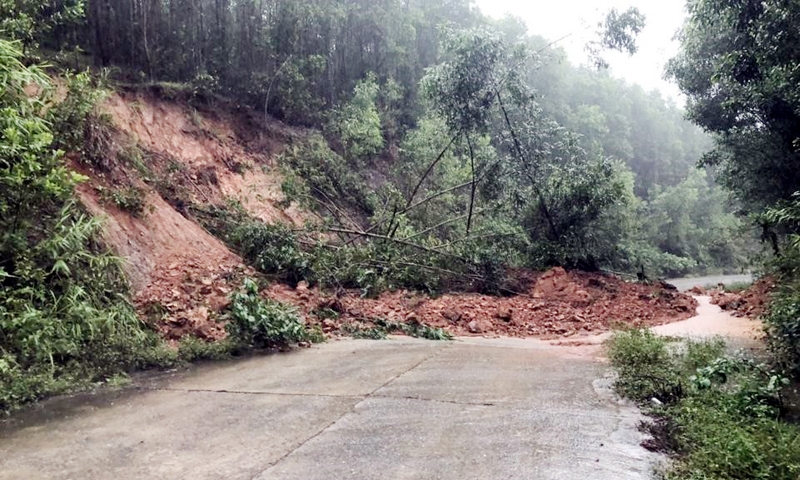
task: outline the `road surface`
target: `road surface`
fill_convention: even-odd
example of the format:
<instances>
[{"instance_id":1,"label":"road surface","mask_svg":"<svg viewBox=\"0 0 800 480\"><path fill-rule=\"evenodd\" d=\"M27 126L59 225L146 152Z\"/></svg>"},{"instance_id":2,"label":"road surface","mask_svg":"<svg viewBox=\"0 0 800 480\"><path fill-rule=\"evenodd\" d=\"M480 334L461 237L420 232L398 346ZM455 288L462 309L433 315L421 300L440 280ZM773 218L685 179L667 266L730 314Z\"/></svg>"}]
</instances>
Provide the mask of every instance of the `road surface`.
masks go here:
<instances>
[{"instance_id":1,"label":"road surface","mask_svg":"<svg viewBox=\"0 0 800 480\"><path fill-rule=\"evenodd\" d=\"M609 390L608 367L599 360L600 346L563 347L536 340L470 338L446 343L397 338L385 341L334 341L305 350L201 367L170 375L136 380L137 388L116 392L55 399L0 424L0 479L261 479L265 480L380 479L547 479L616 480L649 478L656 457L640 447L638 410L615 399ZM695 318L664 332L687 334L708 329ZM705 302L703 308L719 322L725 319Z\"/></svg>"}]
</instances>

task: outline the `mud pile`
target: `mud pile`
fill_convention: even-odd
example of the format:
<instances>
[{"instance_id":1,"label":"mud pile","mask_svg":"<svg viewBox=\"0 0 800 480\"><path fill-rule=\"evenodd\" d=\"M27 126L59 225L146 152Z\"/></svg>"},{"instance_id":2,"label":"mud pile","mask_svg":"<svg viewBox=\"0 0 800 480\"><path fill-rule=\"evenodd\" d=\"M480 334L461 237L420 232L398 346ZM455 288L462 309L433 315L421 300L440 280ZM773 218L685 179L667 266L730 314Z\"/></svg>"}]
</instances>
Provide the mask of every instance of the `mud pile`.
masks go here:
<instances>
[{"instance_id":1,"label":"mud pile","mask_svg":"<svg viewBox=\"0 0 800 480\"><path fill-rule=\"evenodd\" d=\"M121 92L111 94L101 108L110 120L108 147L101 166L75 161L71 168L89 177L77 190L82 202L91 214L103 219L104 241L123 259L138 315L167 339L174 340L190 334L210 341L225 337L224 325L217 321L221 309L227 305L230 292L241 285L243 275L255 275L236 254L198 224L189 212L189 205L222 206L235 201L251 215L264 221L301 225L312 216L293 203L286 202L280 186L283 179L275 160L287 138L299 134L272 120L265 126L263 117L255 118L228 105L220 105L200 111L180 102L165 100L147 92ZM142 194L143 210L138 216L125 211L108 198L109 194L132 188Z\"/></svg>"},{"instance_id":2,"label":"mud pile","mask_svg":"<svg viewBox=\"0 0 800 480\"><path fill-rule=\"evenodd\" d=\"M525 294L507 298L473 294L452 294L434 298L406 291L387 293L376 299L361 298L357 292L343 292L335 296L311 289L302 283L295 289L282 285L273 285L264 293L275 299L298 306L311 322L319 323L326 333L336 333L348 324L368 325L378 319L394 322L419 323L442 328L456 335L470 335L557 338L588 335L606 331L617 325L640 326L654 326L694 317L697 304L692 297L664 287L628 283L611 276L578 272L567 272L559 267L540 275L531 289Z\"/></svg>"},{"instance_id":3,"label":"mud pile","mask_svg":"<svg viewBox=\"0 0 800 480\"><path fill-rule=\"evenodd\" d=\"M718 288L708 293L712 298L712 303L721 307L723 310L731 312L732 316L758 318L764 313L769 303L771 293L775 287L775 282L773 278L769 277L765 277L756 281L752 286L740 293L730 293Z\"/></svg>"}]
</instances>

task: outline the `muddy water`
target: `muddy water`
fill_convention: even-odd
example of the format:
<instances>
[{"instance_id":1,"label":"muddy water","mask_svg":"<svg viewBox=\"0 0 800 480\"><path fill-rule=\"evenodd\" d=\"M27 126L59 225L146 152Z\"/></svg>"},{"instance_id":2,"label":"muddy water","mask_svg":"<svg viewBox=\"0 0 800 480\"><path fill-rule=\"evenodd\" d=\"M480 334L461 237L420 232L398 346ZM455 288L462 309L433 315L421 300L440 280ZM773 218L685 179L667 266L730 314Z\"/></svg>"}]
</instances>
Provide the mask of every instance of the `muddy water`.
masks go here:
<instances>
[{"instance_id":1,"label":"muddy water","mask_svg":"<svg viewBox=\"0 0 800 480\"><path fill-rule=\"evenodd\" d=\"M761 322L747 318L735 317L724 311L720 307L711 304L711 298L707 296L696 296L699 303L697 316L683 321L655 327L651 330L662 335L698 339L714 337L723 337L731 343L744 347L757 346L763 334Z\"/></svg>"},{"instance_id":2,"label":"muddy water","mask_svg":"<svg viewBox=\"0 0 800 480\"><path fill-rule=\"evenodd\" d=\"M752 282L754 278L752 274L743 274L741 275L723 275L711 276L688 278L668 279L667 282L676 286L680 291L685 291L697 286L703 287L709 285L717 285L721 283L728 285L735 283Z\"/></svg>"}]
</instances>

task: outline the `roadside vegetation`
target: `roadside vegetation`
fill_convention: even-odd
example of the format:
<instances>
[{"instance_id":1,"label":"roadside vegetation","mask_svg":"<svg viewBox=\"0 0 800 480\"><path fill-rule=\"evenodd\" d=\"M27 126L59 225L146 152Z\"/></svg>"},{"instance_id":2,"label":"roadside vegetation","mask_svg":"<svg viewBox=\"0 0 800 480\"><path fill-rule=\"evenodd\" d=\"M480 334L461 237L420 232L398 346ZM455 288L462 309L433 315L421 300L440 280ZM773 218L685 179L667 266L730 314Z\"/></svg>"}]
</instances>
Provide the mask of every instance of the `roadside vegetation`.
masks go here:
<instances>
[{"instance_id":1,"label":"roadside vegetation","mask_svg":"<svg viewBox=\"0 0 800 480\"><path fill-rule=\"evenodd\" d=\"M628 330L616 333L607 345L607 353L619 376L614 387L620 394L637 402L652 417L641 427L654 438L646 443L649 449L669 454L674 461L659 474L665 479L716 479L720 480L749 479L790 480L800 476L800 426L787 421L783 393L790 380L768 364L726 352L725 342L721 340L697 341L677 341L658 336L647 330Z\"/></svg>"},{"instance_id":2,"label":"roadside vegetation","mask_svg":"<svg viewBox=\"0 0 800 480\"><path fill-rule=\"evenodd\" d=\"M689 3L689 17L680 35L682 49L668 69L688 98L688 118L715 135L712 148L701 161L739 204L739 213L760 229L760 238L773 255L765 257L760 269L777 279L777 287L763 317L768 349L762 361L725 352L722 342L671 342L643 330L619 331L608 344L608 354L619 375L616 386L619 393L638 402L654 419L645 426L654 437L651 447L674 455L675 463L662 475L668 479L797 479L800 475L800 427L796 422L796 399L786 400L800 375L800 210L797 142L800 137L800 105L798 101L798 42L779 33L798 26L800 11L796 3L779 1L739 2L704 0Z\"/></svg>"}]
</instances>

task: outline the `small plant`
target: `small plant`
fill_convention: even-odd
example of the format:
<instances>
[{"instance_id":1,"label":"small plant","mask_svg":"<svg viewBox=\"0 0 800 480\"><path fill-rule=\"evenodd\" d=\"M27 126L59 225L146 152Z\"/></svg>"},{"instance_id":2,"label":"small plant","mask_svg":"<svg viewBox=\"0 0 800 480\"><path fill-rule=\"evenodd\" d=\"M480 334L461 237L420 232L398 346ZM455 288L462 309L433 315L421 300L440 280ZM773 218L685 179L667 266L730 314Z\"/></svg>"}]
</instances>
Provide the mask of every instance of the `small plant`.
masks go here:
<instances>
[{"instance_id":1,"label":"small plant","mask_svg":"<svg viewBox=\"0 0 800 480\"><path fill-rule=\"evenodd\" d=\"M133 186L122 187L110 189L100 189L101 197L112 203L122 210L128 212L133 216L141 219L145 215L146 199L145 201L146 193L143 189Z\"/></svg>"},{"instance_id":2,"label":"small plant","mask_svg":"<svg viewBox=\"0 0 800 480\"><path fill-rule=\"evenodd\" d=\"M269 299L265 299L259 296L258 285L251 279L245 279L242 289L231 296L230 318L226 328L229 334L240 347L246 349L254 348L259 349L281 347L304 341L311 341L312 337L309 333L298 312L293 308Z\"/></svg>"},{"instance_id":3,"label":"small plant","mask_svg":"<svg viewBox=\"0 0 800 480\"><path fill-rule=\"evenodd\" d=\"M187 336L180 340L178 351L178 356L181 361L187 362L191 362L199 360L223 360L229 358L235 346L233 341L229 339L215 342L208 342L193 336Z\"/></svg>"},{"instance_id":4,"label":"small plant","mask_svg":"<svg viewBox=\"0 0 800 480\"><path fill-rule=\"evenodd\" d=\"M138 145L133 144L122 148L117 153L117 159L124 165L132 168L136 170L142 178L143 180L148 181L152 174L145 161L145 154Z\"/></svg>"},{"instance_id":5,"label":"small plant","mask_svg":"<svg viewBox=\"0 0 800 480\"><path fill-rule=\"evenodd\" d=\"M452 334L440 328L430 326L416 322L393 322L380 318L373 321L374 325L370 327L360 324L347 324L342 327L342 332L357 339L374 339L378 340L385 339L389 334L396 333L401 333L411 337L437 341L448 341L453 340Z\"/></svg>"}]
</instances>

